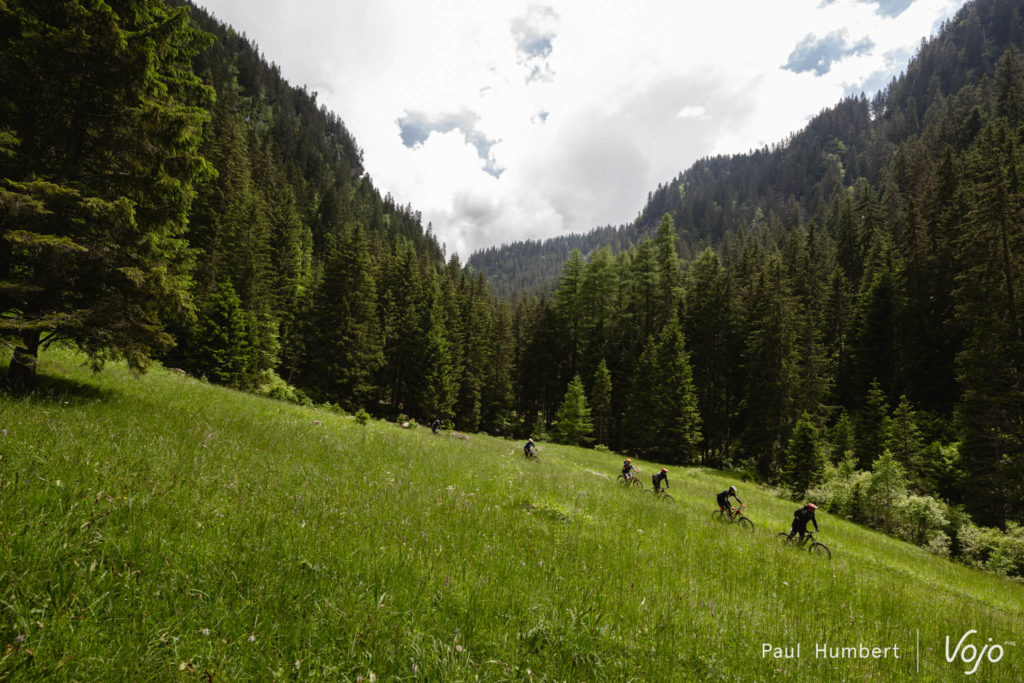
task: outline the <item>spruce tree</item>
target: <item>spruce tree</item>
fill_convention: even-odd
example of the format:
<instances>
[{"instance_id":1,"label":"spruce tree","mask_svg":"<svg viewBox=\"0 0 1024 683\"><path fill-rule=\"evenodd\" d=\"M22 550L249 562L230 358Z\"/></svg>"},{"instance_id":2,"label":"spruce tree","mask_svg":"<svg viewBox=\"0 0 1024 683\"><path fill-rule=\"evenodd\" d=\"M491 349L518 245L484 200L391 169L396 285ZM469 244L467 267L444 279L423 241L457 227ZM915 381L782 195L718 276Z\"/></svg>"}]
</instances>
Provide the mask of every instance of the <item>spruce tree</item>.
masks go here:
<instances>
[{"instance_id":1,"label":"spruce tree","mask_svg":"<svg viewBox=\"0 0 1024 683\"><path fill-rule=\"evenodd\" d=\"M656 351L656 381L650 389L654 396L656 412L651 416L658 436L656 452L664 461L679 464L692 464L698 457L701 438L701 421L691 369L684 339L678 323L674 317L667 322Z\"/></svg>"},{"instance_id":2,"label":"spruce tree","mask_svg":"<svg viewBox=\"0 0 1024 683\"><path fill-rule=\"evenodd\" d=\"M587 402L582 380L577 374L569 384L563 401L555 416L554 429L556 439L562 443L577 445L584 445L590 443L593 426L590 409Z\"/></svg>"},{"instance_id":3,"label":"spruce tree","mask_svg":"<svg viewBox=\"0 0 1024 683\"><path fill-rule=\"evenodd\" d=\"M824 465L824 459L821 454L819 443L818 431L811 416L805 411L797 421L792 437L789 442L787 452L788 463L785 477L786 483L792 490L797 497L803 497L807 490L819 482Z\"/></svg>"},{"instance_id":4,"label":"spruce tree","mask_svg":"<svg viewBox=\"0 0 1024 683\"><path fill-rule=\"evenodd\" d=\"M230 281L226 279L220 286L215 294L207 298L205 308L201 311L194 332L183 339L189 350L188 365L193 372L213 382L241 387L251 386L256 366L252 357L248 321L241 302Z\"/></svg>"},{"instance_id":5,"label":"spruce tree","mask_svg":"<svg viewBox=\"0 0 1024 683\"><path fill-rule=\"evenodd\" d=\"M374 270L365 233L361 225L355 224L338 237L329 239L329 253L324 269L324 274L314 294L307 336L307 352L303 363L302 382L323 400L336 402L351 410L367 406L379 393L374 378L383 361Z\"/></svg>"},{"instance_id":6,"label":"spruce tree","mask_svg":"<svg viewBox=\"0 0 1024 683\"><path fill-rule=\"evenodd\" d=\"M605 362L602 357L593 376L591 394L591 405L597 443L608 445L612 419L612 388L611 375Z\"/></svg>"},{"instance_id":7,"label":"spruce tree","mask_svg":"<svg viewBox=\"0 0 1024 683\"><path fill-rule=\"evenodd\" d=\"M111 357L124 357L132 368L143 369L152 355L169 348L173 341L165 328L168 320L188 319L192 312L188 289L191 254L184 240L186 218L198 184L210 176L210 167L198 151L210 90L192 73L190 61L207 40L191 26L186 8L172 8L155 0L140 0L129 5L73 1L54 4L13 1L0 5L0 23L5 27L0 72L5 94L0 103L0 243L0 337L15 349L8 376L13 385L26 388L34 384L36 355L41 344L65 340L85 351L97 366Z\"/></svg>"},{"instance_id":8,"label":"spruce tree","mask_svg":"<svg viewBox=\"0 0 1024 683\"><path fill-rule=\"evenodd\" d=\"M877 382L872 382L865 401L865 406L856 413L854 453L859 467L865 470L869 469L872 463L879 455L885 444L885 427L889 411L885 396Z\"/></svg>"},{"instance_id":9,"label":"spruce tree","mask_svg":"<svg viewBox=\"0 0 1024 683\"><path fill-rule=\"evenodd\" d=\"M752 462L763 479L771 481L779 475L784 465L784 457L795 417L792 409L796 384L795 307L778 259L772 256L763 266L749 295L750 307L745 325L746 335L743 362L745 372L744 399L741 414L744 426L741 438L746 457Z\"/></svg>"},{"instance_id":10,"label":"spruce tree","mask_svg":"<svg viewBox=\"0 0 1024 683\"><path fill-rule=\"evenodd\" d=\"M656 417L659 413L660 403L656 394L659 371L657 363L657 344L654 338L650 337L645 345L632 374L633 380L624 420L624 431L629 450L645 456L653 455L659 450L660 439Z\"/></svg>"},{"instance_id":11,"label":"spruce tree","mask_svg":"<svg viewBox=\"0 0 1024 683\"><path fill-rule=\"evenodd\" d=\"M710 249L705 249L692 264L688 272L685 291L685 304L686 314L684 328L693 371L693 378L702 424L704 464L720 467L728 457L733 436L732 430L737 398L736 384L739 374L740 341L737 334L737 306L734 300L730 274L723 266L719 257Z\"/></svg>"}]
</instances>

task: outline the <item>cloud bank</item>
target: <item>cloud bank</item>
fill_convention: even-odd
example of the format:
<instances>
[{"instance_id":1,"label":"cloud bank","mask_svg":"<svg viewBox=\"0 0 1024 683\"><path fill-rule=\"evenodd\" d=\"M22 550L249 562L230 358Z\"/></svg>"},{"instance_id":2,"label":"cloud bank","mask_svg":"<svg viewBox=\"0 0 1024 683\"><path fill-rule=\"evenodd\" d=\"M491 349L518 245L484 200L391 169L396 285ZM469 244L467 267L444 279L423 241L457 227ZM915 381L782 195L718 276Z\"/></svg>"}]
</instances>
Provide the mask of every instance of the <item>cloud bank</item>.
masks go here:
<instances>
[{"instance_id":1,"label":"cloud bank","mask_svg":"<svg viewBox=\"0 0 1024 683\"><path fill-rule=\"evenodd\" d=\"M319 101L339 115L364 151L365 166L379 188L420 211L449 250L465 256L485 246L630 222L644 205L648 192L706 156L744 152L780 141L847 94L876 91L901 71L921 40L962 5L964 0L788 0L784 3L738 0L699 4L644 0L626 4L609 0L512 0L500 3L452 0L341 3L331 0L205 0L211 12L253 39L291 82L319 92Z\"/></svg>"}]
</instances>

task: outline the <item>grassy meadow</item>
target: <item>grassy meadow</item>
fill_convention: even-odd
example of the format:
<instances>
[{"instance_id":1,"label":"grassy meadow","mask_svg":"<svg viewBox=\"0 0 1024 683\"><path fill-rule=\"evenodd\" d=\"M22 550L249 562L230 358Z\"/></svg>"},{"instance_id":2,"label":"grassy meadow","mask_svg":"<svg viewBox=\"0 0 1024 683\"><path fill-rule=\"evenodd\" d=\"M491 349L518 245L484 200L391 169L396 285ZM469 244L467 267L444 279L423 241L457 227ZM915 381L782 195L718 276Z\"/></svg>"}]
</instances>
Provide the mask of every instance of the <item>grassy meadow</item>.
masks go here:
<instances>
[{"instance_id":1,"label":"grassy meadow","mask_svg":"<svg viewBox=\"0 0 1024 683\"><path fill-rule=\"evenodd\" d=\"M826 562L779 542L774 534L787 528L796 505L761 489L702 469L670 468L672 505L615 485L621 458L613 454L542 443L537 463L521 458L520 443L478 435L465 440L377 421L362 425L350 417L246 395L158 368L137 379L119 364L93 375L72 352L51 350L40 358L40 391L28 398L0 397L0 680L198 680L655 681L1024 680L1024 585L935 557L926 551L824 514L818 520L834 558ZM711 521L715 493L736 482L756 527L753 533ZM859 648L890 648L886 658L815 657L816 646ZM640 462L647 485L657 464ZM971 630L951 664L946 654Z\"/></svg>"}]
</instances>

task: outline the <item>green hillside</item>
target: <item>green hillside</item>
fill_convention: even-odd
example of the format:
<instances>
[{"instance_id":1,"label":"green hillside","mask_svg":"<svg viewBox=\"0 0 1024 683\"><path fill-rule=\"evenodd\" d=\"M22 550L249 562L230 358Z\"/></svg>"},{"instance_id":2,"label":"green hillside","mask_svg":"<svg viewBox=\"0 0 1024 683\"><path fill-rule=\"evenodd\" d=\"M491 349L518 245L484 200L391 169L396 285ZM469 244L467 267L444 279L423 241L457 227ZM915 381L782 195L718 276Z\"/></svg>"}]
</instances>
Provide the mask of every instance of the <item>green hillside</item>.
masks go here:
<instances>
[{"instance_id":1,"label":"green hillside","mask_svg":"<svg viewBox=\"0 0 1024 683\"><path fill-rule=\"evenodd\" d=\"M53 350L40 357L41 392L23 400L0 395L0 625L0 679L123 680L732 680L959 680L973 665L944 656L973 628L959 650L970 657L987 644L986 659L967 680L1024 680L1024 586L999 576L965 568L914 547L823 514L821 537L834 551L829 563L779 543L774 533L786 527L795 506L752 484L740 483L740 493L758 527L751 533L711 523L714 495L731 481L703 469L673 468L669 476L675 505L616 487L617 455L543 444L538 463L519 457L519 443L475 435L465 440L414 426L410 429L257 398L159 369L136 379L121 365L93 375L76 355ZM816 658L816 646L860 648L889 648L887 658ZM799 660L763 656L765 644L801 650ZM639 463L648 474L658 465Z\"/></svg>"}]
</instances>

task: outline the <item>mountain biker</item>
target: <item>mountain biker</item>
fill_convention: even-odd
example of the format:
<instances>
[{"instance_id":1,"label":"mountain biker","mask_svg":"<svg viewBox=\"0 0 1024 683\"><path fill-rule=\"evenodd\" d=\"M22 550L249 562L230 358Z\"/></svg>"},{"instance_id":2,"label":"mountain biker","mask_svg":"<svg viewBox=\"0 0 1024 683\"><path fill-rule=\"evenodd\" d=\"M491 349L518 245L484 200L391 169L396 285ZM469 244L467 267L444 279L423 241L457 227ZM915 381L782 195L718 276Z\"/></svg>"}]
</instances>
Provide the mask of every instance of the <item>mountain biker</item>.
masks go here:
<instances>
[{"instance_id":1,"label":"mountain biker","mask_svg":"<svg viewBox=\"0 0 1024 683\"><path fill-rule=\"evenodd\" d=\"M631 464L631 459L627 458L623 463L622 472L623 477L628 481L634 478L633 472L639 471Z\"/></svg>"},{"instance_id":2,"label":"mountain biker","mask_svg":"<svg viewBox=\"0 0 1024 683\"><path fill-rule=\"evenodd\" d=\"M536 457L535 453L536 449L536 446L531 436L528 440L524 446L524 454L527 458Z\"/></svg>"},{"instance_id":3,"label":"mountain biker","mask_svg":"<svg viewBox=\"0 0 1024 683\"><path fill-rule=\"evenodd\" d=\"M803 541L807 532L807 526L808 522L814 522L815 532L819 531L815 516L816 505L812 503L807 503L804 507L797 509L794 513L794 519L791 531L788 538L792 539L796 533L799 533L801 542Z\"/></svg>"},{"instance_id":4,"label":"mountain biker","mask_svg":"<svg viewBox=\"0 0 1024 683\"><path fill-rule=\"evenodd\" d=\"M663 481L666 489L669 488L667 470L667 468L662 467L659 473L652 475L652 483L655 493L660 492L660 486Z\"/></svg>"},{"instance_id":5,"label":"mountain biker","mask_svg":"<svg viewBox=\"0 0 1024 683\"><path fill-rule=\"evenodd\" d=\"M442 424L439 418L435 418L431 424L432 432L436 434L441 430Z\"/></svg>"},{"instance_id":6,"label":"mountain biker","mask_svg":"<svg viewBox=\"0 0 1024 683\"><path fill-rule=\"evenodd\" d=\"M734 485L728 489L717 494L716 499L721 511L727 511L731 514L733 509L729 501L730 496L735 498L740 505L743 505L742 501L738 498L737 489Z\"/></svg>"}]
</instances>

